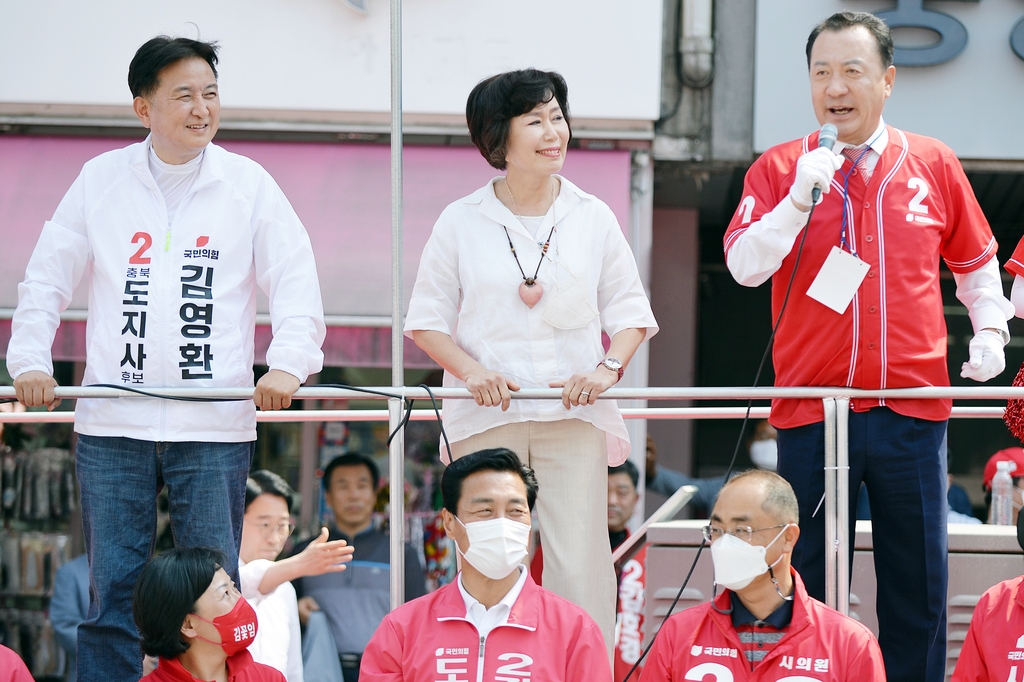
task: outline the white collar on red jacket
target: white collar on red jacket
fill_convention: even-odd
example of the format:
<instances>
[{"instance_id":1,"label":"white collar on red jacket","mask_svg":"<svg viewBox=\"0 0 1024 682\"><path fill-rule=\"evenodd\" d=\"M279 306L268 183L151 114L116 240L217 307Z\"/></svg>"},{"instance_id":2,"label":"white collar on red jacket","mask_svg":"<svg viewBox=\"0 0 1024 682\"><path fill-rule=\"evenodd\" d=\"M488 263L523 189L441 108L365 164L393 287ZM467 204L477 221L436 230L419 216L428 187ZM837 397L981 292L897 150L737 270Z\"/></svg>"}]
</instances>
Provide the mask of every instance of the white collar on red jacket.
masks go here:
<instances>
[{"instance_id":1,"label":"white collar on red jacket","mask_svg":"<svg viewBox=\"0 0 1024 682\"><path fill-rule=\"evenodd\" d=\"M534 582L527 571L519 596L513 604L507 620L507 625L533 631L537 629L540 619L540 600L549 598L562 599L545 591ZM466 605L457 583L453 582L439 589L435 594L439 595L435 607L437 621L457 620L466 621Z\"/></svg>"},{"instance_id":2,"label":"white collar on red jacket","mask_svg":"<svg viewBox=\"0 0 1024 682\"><path fill-rule=\"evenodd\" d=\"M518 568L520 573L518 579L501 600L489 609L487 608L466 590L462 581L462 572L458 574L456 582L466 607L466 618L473 622L482 636L494 628L506 624L512 608L519 596L525 583L527 570L521 563Z\"/></svg>"}]
</instances>

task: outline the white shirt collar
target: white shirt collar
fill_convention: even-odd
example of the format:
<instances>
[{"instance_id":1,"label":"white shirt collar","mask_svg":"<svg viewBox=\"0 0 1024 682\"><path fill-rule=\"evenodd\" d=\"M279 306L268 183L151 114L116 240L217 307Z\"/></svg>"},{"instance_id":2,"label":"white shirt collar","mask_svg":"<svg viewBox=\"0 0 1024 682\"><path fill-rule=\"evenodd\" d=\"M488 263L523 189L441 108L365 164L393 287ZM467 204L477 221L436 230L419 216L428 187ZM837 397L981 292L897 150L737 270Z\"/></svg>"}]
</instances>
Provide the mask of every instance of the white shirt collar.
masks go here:
<instances>
[{"instance_id":1,"label":"white shirt collar","mask_svg":"<svg viewBox=\"0 0 1024 682\"><path fill-rule=\"evenodd\" d=\"M468 592L463 585L461 571L457 580L458 587L467 609L466 618L476 626L481 636L485 637L495 627L506 624L512 607L518 598L526 582L527 570L525 566L521 564L518 568L520 572L519 578L498 604L488 609Z\"/></svg>"},{"instance_id":2,"label":"white shirt collar","mask_svg":"<svg viewBox=\"0 0 1024 682\"><path fill-rule=\"evenodd\" d=\"M870 147L872 151L881 156L887 146L889 138L887 128L883 119L880 116L879 124L875 131L869 139ZM860 146L841 142L837 142L833 149L834 153L841 154L843 150L848 147L855 147Z\"/></svg>"}]
</instances>

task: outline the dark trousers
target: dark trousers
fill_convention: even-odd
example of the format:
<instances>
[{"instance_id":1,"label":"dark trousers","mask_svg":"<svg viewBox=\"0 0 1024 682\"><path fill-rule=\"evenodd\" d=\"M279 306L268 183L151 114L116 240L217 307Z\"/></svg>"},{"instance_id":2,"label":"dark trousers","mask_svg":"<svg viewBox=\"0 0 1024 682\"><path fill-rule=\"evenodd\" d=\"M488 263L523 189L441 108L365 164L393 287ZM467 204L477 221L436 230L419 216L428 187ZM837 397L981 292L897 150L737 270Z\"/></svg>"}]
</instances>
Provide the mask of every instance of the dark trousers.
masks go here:
<instances>
[{"instance_id":1,"label":"dark trousers","mask_svg":"<svg viewBox=\"0 0 1024 682\"><path fill-rule=\"evenodd\" d=\"M867 488L871 511L880 644L889 682L942 682L944 678L946 635L947 561L946 461L939 454L947 424L900 416L884 406L864 412L850 412L849 433L850 537L853 541L858 493L862 481ZM800 538L793 553L793 565L801 575L811 596L823 601L825 589L825 537L824 504L818 509L824 490L824 425L820 423L779 431L779 473L793 485L800 507Z\"/></svg>"},{"instance_id":2,"label":"dark trousers","mask_svg":"<svg viewBox=\"0 0 1024 682\"><path fill-rule=\"evenodd\" d=\"M238 582L237 564L244 509L246 482L256 443L152 442L126 438L79 435L76 453L76 470L81 492L84 538L90 566L90 604L87 618L77 631L77 673L79 682L138 681L142 672L142 653L132 611L132 589L152 553L156 537L158 480L168 487L171 529L176 547L210 546L222 550L226 557L225 570Z\"/></svg>"}]
</instances>

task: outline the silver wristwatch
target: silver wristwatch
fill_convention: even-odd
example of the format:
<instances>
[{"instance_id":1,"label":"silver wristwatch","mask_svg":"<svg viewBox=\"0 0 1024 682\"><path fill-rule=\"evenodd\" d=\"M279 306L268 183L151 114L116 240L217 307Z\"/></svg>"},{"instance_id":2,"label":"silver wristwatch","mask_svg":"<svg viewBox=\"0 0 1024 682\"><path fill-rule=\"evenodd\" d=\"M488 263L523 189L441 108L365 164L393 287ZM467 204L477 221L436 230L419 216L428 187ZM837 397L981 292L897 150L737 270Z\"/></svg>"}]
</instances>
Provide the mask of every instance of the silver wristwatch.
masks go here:
<instances>
[{"instance_id":1,"label":"silver wristwatch","mask_svg":"<svg viewBox=\"0 0 1024 682\"><path fill-rule=\"evenodd\" d=\"M617 373L617 380L621 380L624 372L623 364L619 359L608 357L598 364L598 368L602 366L612 371Z\"/></svg>"}]
</instances>

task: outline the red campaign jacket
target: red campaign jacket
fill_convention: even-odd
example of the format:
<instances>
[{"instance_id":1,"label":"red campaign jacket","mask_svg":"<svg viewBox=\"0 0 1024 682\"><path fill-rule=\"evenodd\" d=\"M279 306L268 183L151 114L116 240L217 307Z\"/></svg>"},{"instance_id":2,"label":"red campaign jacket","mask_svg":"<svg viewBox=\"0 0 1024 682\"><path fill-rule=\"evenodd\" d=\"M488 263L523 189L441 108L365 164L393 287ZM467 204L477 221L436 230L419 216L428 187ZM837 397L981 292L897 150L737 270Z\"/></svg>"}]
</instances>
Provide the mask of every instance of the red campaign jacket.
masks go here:
<instances>
[{"instance_id":1,"label":"red campaign jacket","mask_svg":"<svg viewBox=\"0 0 1024 682\"><path fill-rule=\"evenodd\" d=\"M12 650L0 644L0 682L33 682L33 678L22 659Z\"/></svg>"},{"instance_id":2,"label":"red campaign jacket","mask_svg":"<svg viewBox=\"0 0 1024 682\"><path fill-rule=\"evenodd\" d=\"M457 584L453 582L433 593L409 602L386 616L363 652L360 669L360 682L440 681L445 682L531 682L535 681L604 682L611 679L609 660L602 635L596 623L579 607L540 587L528 575L523 588L512 608L506 625L497 627L484 639L466 618L466 607Z\"/></svg>"},{"instance_id":3,"label":"red campaign jacket","mask_svg":"<svg viewBox=\"0 0 1024 682\"><path fill-rule=\"evenodd\" d=\"M876 639L867 627L809 597L798 574L792 571L795 584L792 620L782 639L752 671L745 657L741 643L728 614L719 613L708 603L693 607L670 617L658 633L641 677L641 682L700 680L707 682L814 682L882 682L886 679L882 656ZM727 610L731 604L727 590L715 600L719 609Z\"/></svg>"},{"instance_id":4,"label":"red campaign jacket","mask_svg":"<svg viewBox=\"0 0 1024 682\"><path fill-rule=\"evenodd\" d=\"M227 659L228 677L229 682L285 682L286 679L282 673L272 667L254 662L251 655L246 649ZM160 658L158 668L147 676L141 678L140 682L200 682L183 667L177 659L168 659Z\"/></svg>"},{"instance_id":5,"label":"red campaign jacket","mask_svg":"<svg viewBox=\"0 0 1024 682\"><path fill-rule=\"evenodd\" d=\"M842 386L875 389L949 385L947 365L947 336L939 278L940 256L954 274L970 273L996 257L997 244L956 155L938 140L888 127L888 143L867 185L857 176L849 181L849 201L843 202L843 176L853 164L847 159L814 212L786 311L772 346L777 386ZM801 155L817 147L817 133L773 147L758 158L746 174L742 200L723 238L726 255L744 232L787 197L795 176L795 164ZM847 216L847 241L871 268L843 316L804 295L832 249L839 245L844 210ZM950 416L951 400L886 400L858 398L851 401L853 411L862 412L883 404L905 416L941 422ZM823 407L821 399L774 399L769 420L777 428L792 428L823 421ZM778 317L794 268L798 248L794 246L772 277L772 320Z\"/></svg>"},{"instance_id":6,"label":"red campaign jacket","mask_svg":"<svg viewBox=\"0 0 1024 682\"><path fill-rule=\"evenodd\" d=\"M952 682L1001 682L1024 680L1024 575L998 584L986 591L977 604L952 677Z\"/></svg>"}]
</instances>

